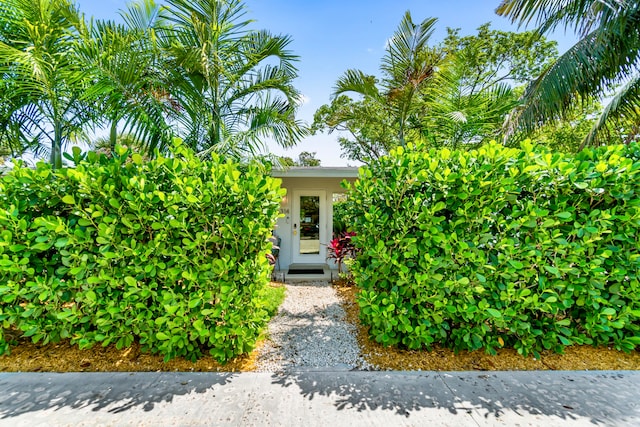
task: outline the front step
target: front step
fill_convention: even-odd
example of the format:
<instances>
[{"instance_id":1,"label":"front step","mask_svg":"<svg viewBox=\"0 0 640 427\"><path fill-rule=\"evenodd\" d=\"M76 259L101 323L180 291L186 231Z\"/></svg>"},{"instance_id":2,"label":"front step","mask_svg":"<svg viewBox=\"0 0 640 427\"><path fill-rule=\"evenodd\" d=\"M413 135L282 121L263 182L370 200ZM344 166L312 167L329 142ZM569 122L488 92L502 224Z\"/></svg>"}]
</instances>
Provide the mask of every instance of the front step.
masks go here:
<instances>
[{"instance_id":1,"label":"front step","mask_svg":"<svg viewBox=\"0 0 640 427\"><path fill-rule=\"evenodd\" d=\"M331 281L333 277L337 278L337 270L331 270L329 266L325 263L321 264L291 264L287 270L274 270L274 276L277 281L286 282L330 281ZM321 274L317 273L318 269L323 272ZM304 272L308 270L308 274Z\"/></svg>"}]
</instances>

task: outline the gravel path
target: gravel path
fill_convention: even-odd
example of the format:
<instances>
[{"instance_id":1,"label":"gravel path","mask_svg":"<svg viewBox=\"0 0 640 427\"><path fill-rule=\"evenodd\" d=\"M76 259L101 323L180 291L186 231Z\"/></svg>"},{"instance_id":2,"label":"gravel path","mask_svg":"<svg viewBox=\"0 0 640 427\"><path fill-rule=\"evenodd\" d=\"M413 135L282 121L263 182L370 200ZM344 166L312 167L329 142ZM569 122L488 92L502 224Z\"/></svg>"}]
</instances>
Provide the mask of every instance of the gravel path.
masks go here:
<instances>
[{"instance_id":1,"label":"gravel path","mask_svg":"<svg viewBox=\"0 0 640 427\"><path fill-rule=\"evenodd\" d=\"M345 314L335 290L328 283L314 282L286 284L287 291L285 301L281 306L277 315L272 318L268 329L270 338L260 350L256 370L263 372L277 372L287 370L318 370L322 368L337 370L367 369L367 364L361 356L355 335L355 327L345 321Z\"/></svg>"}]
</instances>

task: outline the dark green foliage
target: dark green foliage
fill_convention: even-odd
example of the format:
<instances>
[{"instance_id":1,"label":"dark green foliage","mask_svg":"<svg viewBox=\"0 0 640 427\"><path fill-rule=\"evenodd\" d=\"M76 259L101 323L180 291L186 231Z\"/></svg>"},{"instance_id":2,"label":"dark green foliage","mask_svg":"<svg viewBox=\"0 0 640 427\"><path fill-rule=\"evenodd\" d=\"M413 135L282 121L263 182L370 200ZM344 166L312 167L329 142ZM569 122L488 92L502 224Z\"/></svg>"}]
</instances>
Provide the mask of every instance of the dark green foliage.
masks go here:
<instances>
[{"instance_id":1,"label":"dark green foliage","mask_svg":"<svg viewBox=\"0 0 640 427\"><path fill-rule=\"evenodd\" d=\"M268 317L261 291L269 279L270 269L265 255L270 249L269 237L276 218L282 193L277 180L265 176L261 167L253 164L241 167L212 155L212 161L202 162L177 143L170 158L159 157L148 162L122 149L111 159L91 153L81 162L78 150L74 154L78 167L54 171L41 162L35 170L19 167L0 179L0 351L0 355L9 349L1 331L14 327L35 341L44 343L67 338L83 348L99 343L126 347L137 339L147 351L163 354L166 359L181 356L194 360L208 350L218 361L225 361L252 348Z\"/></svg>"},{"instance_id":2,"label":"dark green foliage","mask_svg":"<svg viewBox=\"0 0 640 427\"><path fill-rule=\"evenodd\" d=\"M346 201L342 200L343 201L335 201L333 204L333 235L336 236L347 231L349 228L347 206Z\"/></svg>"},{"instance_id":3,"label":"dark green foliage","mask_svg":"<svg viewBox=\"0 0 640 427\"><path fill-rule=\"evenodd\" d=\"M560 352L569 344L609 345L630 352L640 341L640 145L612 146L570 155L534 148L526 142L521 149L509 149L493 143L472 151L428 150L406 151L399 149L360 172L360 180L353 184L348 203L355 214L352 227L359 233L353 240L362 251L350 268L361 291L358 298L362 317L377 342L411 348L429 348L435 343L459 350L485 348L489 353L502 346L512 346L524 355L549 349Z\"/></svg>"}]
</instances>

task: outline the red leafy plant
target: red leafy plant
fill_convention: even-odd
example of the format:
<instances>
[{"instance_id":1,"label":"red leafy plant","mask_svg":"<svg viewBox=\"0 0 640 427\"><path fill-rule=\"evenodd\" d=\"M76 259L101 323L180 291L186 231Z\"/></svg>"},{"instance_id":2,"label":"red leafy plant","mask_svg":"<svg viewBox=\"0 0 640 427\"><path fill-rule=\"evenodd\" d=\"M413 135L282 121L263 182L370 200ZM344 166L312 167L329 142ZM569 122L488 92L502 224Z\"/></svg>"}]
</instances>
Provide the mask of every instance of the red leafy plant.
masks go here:
<instances>
[{"instance_id":1,"label":"red leafy plant","mask_svg":"<svg viewBox=\"0 0 640 427\"><path fill-rule=\"evenodd\" d=\"M338 272L342 272L342 265L345 259L355 257L356 253L356 249L351 238L357 234L354 232L343 232L338 236L333 238L327 246L327 259L335 259L338 267Z\"/></svg>"}]
</instances>

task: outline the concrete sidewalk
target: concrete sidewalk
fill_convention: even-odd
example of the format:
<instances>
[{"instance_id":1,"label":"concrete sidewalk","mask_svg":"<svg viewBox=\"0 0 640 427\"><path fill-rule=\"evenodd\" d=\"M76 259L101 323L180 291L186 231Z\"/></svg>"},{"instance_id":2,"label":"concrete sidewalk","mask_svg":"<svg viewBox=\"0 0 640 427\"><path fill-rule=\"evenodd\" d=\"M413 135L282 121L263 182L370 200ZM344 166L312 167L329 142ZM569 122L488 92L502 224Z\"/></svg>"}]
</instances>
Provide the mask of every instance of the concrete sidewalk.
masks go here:
<instances>
[{"instance_id":1,"label":"concrete sidewalk","mask_svg":"<svg viewBox=\"0 0 640 427\"><path fill-rule=\"evenodd\" d=\"M449 426L540 425L640 426L640 371L561 372L331 372L308 371L282 374L264 373L35 373L0 373L0 426L102 426L106 425L165 426L387 426Z\"/></svg>"}]
</instances>

